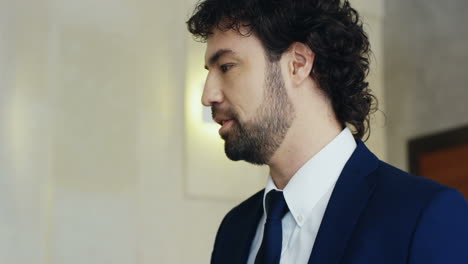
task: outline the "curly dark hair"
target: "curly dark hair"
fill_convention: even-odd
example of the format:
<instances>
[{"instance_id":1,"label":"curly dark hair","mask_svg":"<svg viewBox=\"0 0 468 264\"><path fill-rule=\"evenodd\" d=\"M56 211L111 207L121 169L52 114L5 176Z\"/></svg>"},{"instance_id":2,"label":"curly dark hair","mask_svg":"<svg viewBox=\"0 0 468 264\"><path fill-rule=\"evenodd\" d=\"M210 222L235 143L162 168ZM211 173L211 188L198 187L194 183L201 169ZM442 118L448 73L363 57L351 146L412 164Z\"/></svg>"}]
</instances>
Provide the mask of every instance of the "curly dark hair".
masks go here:
<instances>
[{"instance_id":1,"label":"curly dark hair","mask_svg":"<svg viewBox=\"0 0 468 264\"><path fill-rule=\"evenodd\" d=\"M336 117L343 127L347 124L352 125L354 137L362 139L365 134L370 135L370 113L377 109L377 100L371 93L365 80L369 71L369 63L370 45L367 35L364 31L358 12L352 8L347 0L205 0L198 3L191 18L187 22L188 30L198 40L203 42L207 40L215 27L221 30L235 30L241 34L241 28L245 27L249 29L247 35L252 34L259 38L266 51L268 59L272 62L277 62L293 42L300 42L308 45L315 54L315 60L310 76L315 80L331 101Z\"/></svg>"}]
</instances>

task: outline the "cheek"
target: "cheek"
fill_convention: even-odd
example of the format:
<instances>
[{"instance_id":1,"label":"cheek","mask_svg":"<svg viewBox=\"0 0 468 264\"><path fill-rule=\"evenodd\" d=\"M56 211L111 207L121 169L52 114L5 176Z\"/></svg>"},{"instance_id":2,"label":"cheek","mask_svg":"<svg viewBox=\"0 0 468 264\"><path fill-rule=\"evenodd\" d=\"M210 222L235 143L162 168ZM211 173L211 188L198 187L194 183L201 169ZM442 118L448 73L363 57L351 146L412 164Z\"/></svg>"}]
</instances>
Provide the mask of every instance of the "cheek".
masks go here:
<instances>
[{"instance_id":1,"label":"cheek","mask_svg":"<svg viewBox=\"0 0 468 264\"><path fill-rule=\"evenodd\" d=\"M233 82L236 84L231 86L232 89L229 89L229 94L226 94L226 96L238 114L241 120L248 120L252 118L255 114L257 109L263 100L263 93L264 87L262 78L256 77L246 77L239 77Z\"/></svg>"}]
</instances>

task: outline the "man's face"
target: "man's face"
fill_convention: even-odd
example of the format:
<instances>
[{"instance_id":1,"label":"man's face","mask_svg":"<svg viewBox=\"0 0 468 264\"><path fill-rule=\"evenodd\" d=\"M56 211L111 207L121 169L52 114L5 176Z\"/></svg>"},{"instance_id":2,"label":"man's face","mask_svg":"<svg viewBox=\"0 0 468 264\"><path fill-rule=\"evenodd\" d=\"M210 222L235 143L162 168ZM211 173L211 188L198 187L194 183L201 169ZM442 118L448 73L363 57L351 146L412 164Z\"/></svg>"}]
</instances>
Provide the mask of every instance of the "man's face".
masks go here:
<instances>
[{"instance_id":1,"label":"man's face","mask_svg":"<svg viewBox=\"0 0 468 264\"><path fill-rule=\"evenodd\" d=\"M225 141L225 153L232 160L242 160L259 165L267 163L281 144L294 118L294 108L289 99L281 71L280 63L271 63L266 59L264 50L260 42L253 34L248 37L242 36L237 32L230 30L226 32L215 30L213 35L208 39L205 57L206 67L209 71L204 90L202 101L205 106L211 106L213 119L222 125L219 133Z\"/></svg>"}]
</instances>

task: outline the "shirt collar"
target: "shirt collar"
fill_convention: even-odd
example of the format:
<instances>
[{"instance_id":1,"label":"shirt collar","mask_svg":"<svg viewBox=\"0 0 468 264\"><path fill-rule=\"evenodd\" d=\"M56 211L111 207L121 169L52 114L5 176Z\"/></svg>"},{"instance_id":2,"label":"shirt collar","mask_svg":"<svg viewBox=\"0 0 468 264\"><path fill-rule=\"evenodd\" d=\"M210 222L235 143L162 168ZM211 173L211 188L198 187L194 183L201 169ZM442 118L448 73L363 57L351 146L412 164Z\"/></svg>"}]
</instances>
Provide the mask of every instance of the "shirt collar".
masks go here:
<instances>
[{"instance_id":1,"label":"shirt collar","mask_svg":"<svg viewBox=\"0 0 468 264\"><path fill-rule=\"evenodd\" d=\"M311 214L316 204L323 196L336 182L346 163L354 151L357 145L350 130L346 127L343 131L309 160L296 172L283 190L285 199L290 211L296 222L300 226L304 223ZM268 179L264 194L263 202L264 213L266 216L265 205L266 194L272 190L279 190L274 183L270 175Z\"/></svg>"}]
</instances>

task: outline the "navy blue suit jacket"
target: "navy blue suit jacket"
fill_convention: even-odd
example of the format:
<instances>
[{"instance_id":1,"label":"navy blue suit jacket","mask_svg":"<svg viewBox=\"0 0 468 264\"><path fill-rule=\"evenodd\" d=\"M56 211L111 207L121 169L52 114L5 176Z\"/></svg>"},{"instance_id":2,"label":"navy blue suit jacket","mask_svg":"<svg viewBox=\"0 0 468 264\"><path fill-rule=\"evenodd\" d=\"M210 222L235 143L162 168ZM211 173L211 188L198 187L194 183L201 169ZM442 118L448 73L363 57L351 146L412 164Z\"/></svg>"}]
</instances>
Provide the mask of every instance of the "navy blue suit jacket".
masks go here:
<instances>
[{"instance_id":1,"label":"navy blue suit jacket","mask_svg":"<svg viewBox=\"0 0 468 264\"><path fill-rule=\"evenodd\" d=\"M320 226L310 257L309 263L318 264L349 264L353 263L392 264L406 263L415 264L429 264L468 263L468 203L458 191L421 177L413 176L378 160L359 139L358 146L345 166L337 181ZM246 263L250 251L250 247L263 211L262 207L263 191L262 190L231 210L222 221L217 234L211 260L214 264Z\"/></svg>"}]
</instances>

